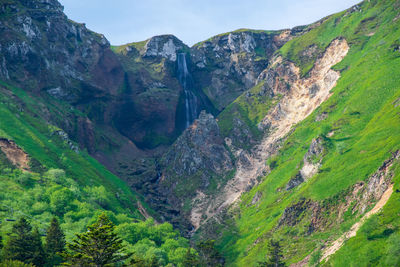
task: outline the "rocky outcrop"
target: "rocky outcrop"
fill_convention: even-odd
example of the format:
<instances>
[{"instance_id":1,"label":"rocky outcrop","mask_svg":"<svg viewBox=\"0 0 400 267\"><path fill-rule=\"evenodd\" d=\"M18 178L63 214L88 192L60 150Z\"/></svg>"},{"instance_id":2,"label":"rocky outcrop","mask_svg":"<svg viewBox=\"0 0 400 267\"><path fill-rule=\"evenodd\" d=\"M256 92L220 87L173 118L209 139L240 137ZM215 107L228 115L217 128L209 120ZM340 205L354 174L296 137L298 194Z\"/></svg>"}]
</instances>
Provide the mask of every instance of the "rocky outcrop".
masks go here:
<instances>
[{"instance_id":1,"label":"rocky outcrop","mask_svg":"<svg viewBox=\"0 0 400 267\"><path fill-rule=\"evenodd\" d=\"M69 138L68 134L65 132L61 130L55 130L57 131L53 131L52 134L53 135L59 136L64 143L73 151L77 153L79 153L79 149Z\"/></svg>"},{"instance_id":2,"label":"rocky outcrop","mask_svg":"<svg viewBox=\"0 0 400 267\"><path fill-rule=\"evenodd\" d=\"M258 127L266 133L261 142L249 151L234 147L230 148L237 159L235 176L229 180L220 193L212 199L204 199L204 201L198 201L196 205L207 211L208 217L211 217L232 204L240 197L242 193L253 187L257 182L257 178L263 176L268 170L265 162L279 147L281 141L291 130L294 125L304 119L310 114L323 102L328 99L330 95L330 91L335 85L340 76L340 73L330 68L336 64L344 58L350 48L345 39L335 39L327 48L323 55L319 56L308 78L301 78L300 69L290 62L284 62L282 58L278 56L273 59L269 67L260 74L258 78L258 82L264 81L263 86L268 87L275 95L279 94L283 95L280 100L268 113ZM302 171L305 176L311 175L313 171L310 172L307 168ZM200 225L200 220L192 220L193 225ZM301 184L303 177L291 186ZM196 214L198 209L194 207L191 214ZM318 145L315 144L316 151ZM310 150L310 154L315 153Z\"/></svg>"},{"instance_id":3,"label":"rocky outcrop","mask_svg":"<svg viewBox=\"0 0 400 267\"><path fill-rule=\"evenodd\" d=\"M162 173L160 177L158 189L166 198L170 206L178 209L181 213L188 216L188 210L184 211L183 202L188 201L190 203L197 192L202 192L206 198L207 193L217 189L221 187L223 182L222 178L232 171L234 166L229 152L224 145L224 141L220 134L218 124L212 115L202 111L199 117L177 140L164 156L160 164L162 167Z\"/></svg>"},{"instance_id":4,"label":"rocky outcrop","mask_svg":"<svg viewBox=\"0 0 400 267\"><path fill-rule=\"evenodd\" d=\"M322 137L320 137L313 139L308 150L303 159L303 165L301 169L297 175L289 181L284 190L290 190L295 187L299 186L302 183L316 174L320 168L321 164L325 150L324 144L324 140Z\"/></svg>"},{"instance_id":5,"label":"rocky outcrop","mask_svg":"<svg viewBox=\"0 0 400 267\"><path fill-rule=\"evenodd\" d=\"M353 214L360 216L364 215L370 207L371 207L381 198L391 185L393 174L391 167L400 160L400 152L396 150L388 160L384 161L382 165L365 181L357 183L339 196L335 196L331 199L327 199L320 202L310 200L302 199L293 204L285 209L280 219L277 228L284 225L293 226L301 222L308 224L308 235L316 231L324 231L341 223L344 219L345 213L349 211Z\"/></svg>"},{"instance_id":6,"label":"rocky outcrop","mask_svg":"<svg viewBox=\"0 0 400 267\"><path fill-rule=\"evenodd\" d=\"M1 7L8 16L0 20L0 32L2 36L0 54L2 65L3 79L10 80L22 86L29 85L30 90L38 92L43 89L58 97L77 102L86 100L87 95L91 92L91 97L98 97L108 93L115 94L123 78L122 68L109 48L109 43L103 36L89 31L84 25L69 21L63 12L63 7L55 0L47 1L10 1Z\"/></svg>"},{"instance_id":7,"label":"rocky outcrop","mask_svg":"<svg viewBox=\"0 0 400 267\"><path fill-rule=\"evenodd\" d=\"M278 228L279 227L283 225L293 226L300 222L303 217L305 216L304 212L310 210L312 210L312 206L313 206L317 205L310 200L302 199L296 203L286 208L285 209L282 215L279 220L278 224Z\"/></svg>"},{"instance_id":8,"label":"rocky outcrop","mask_svg":"<svg viewBox=\"0 0 400 267\"><path fill-rule=\"evenodd\" d=\"M27 171L31 169L30 168L29 164L30 160L29 155L18 146L13 140L9 140L5 138L0 138L0 149L6 156L9 161L15 166L19 168Z\"/></svg>"},{"instance_id":9,"label":"rocky outcrop","mask_svg":"<svg viewBox=\"0 0 400 267\"><path fill-rule=\"evenodd\" d=\"M177 53L182 51L184 48L188 47L182 43L179 39L172 35L161 35L153 37L146 41L144 48L140 52L143 57L162 57L174 62L177 60Z\"/></svg>"},{"instance_id":10,"label":"rocky outcrop","mask_svg":"<svg viewBox=\"0 0 400 267\"><path fill-rule=\"evenodd\" d=\"M232 169L232 163L229 154L224 145L224 141L219 132L219 128L217 123L212 115L202 111L199 117L191 127L186 131L183 134L165 155L164 158L165 165L173 169L173 173L182 176L190 176L198 172L208 169L217 174L222 174L227 171ZM204 174L202 176L205 180L208 179L208 175ZM205 183L206 187L209 183Z\"/></svg>"},{"instance_id":11,"label":"rocky outcrop","mask_svg":"<svg viewBox=\"0 0 400 267\"><path fill-rule=\"evenodd\" d=\"M221 110L229 104L242 93L255 85L258 76L267 66L270 58L274 52L286 42L295 36L302 33L298 30L290 30L271 32L263 31L240 30L216 36L210 39L195 45L191 49L191 57L195 70L194 80L198 83L201 90L206 94L217 109Z\"/></svg>"}]
</instances>

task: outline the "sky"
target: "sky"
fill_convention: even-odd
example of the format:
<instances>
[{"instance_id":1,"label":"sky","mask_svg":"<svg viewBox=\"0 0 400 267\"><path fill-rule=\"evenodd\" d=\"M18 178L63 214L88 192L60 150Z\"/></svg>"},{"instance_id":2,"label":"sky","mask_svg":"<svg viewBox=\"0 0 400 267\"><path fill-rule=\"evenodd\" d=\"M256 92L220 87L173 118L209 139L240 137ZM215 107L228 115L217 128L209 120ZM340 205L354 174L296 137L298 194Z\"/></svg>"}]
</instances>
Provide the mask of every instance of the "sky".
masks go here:
<instances>
[{"instance_id":1,"label":"sky","mask_svg":"<svg viewBox=\"0 0 400 267\"><path fill-rule=\"evenodd\" d=\"M361 0L59 0L63 6L68 17L76 22L85 23L88 28L96 32L104 34L111 44L118 45L145 40L155 35L168 34L174 35L190 46L218 34L242 28L269 30L275 30L289 28L314 22L326 16L347 9Z\"/></svg>"}]
</instances>

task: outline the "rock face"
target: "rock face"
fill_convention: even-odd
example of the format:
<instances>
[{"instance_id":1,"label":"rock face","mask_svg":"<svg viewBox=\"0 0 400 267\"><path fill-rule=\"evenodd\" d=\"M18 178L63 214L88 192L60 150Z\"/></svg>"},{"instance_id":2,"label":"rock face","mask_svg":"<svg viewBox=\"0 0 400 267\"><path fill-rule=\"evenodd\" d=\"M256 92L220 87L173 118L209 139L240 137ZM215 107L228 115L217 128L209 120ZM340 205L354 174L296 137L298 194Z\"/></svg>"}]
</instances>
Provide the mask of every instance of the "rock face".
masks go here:
<instances>
[{"instance_id":1,"label":"rock face","mask_svg":"<svg viewBox=\"0 0 400 267\"><path fill-rule=\"evenodd\" d=\"M0 138L0 149L6 156L9 161L14 165L21 169L29 171L30 169L29 163L30 159L28 154L21 149L14 141L3 138Z\"/></svg>"},{"instance_id":2,"label":"rock face","mask_svg":"<svg viewBox=\"0 0 400 267\"><path fill-rule=\"evenodd\" d=\"M324 146L324 140L322 137L320 137L313 139L308 150L303 159L303 166L297 175L289 181L284 190L289 190L299 185L316 174L320 167L325 149Z\"/></svg>"},{"instance_id":3,"label":"rock face","mask_svg":"<svg viewBox=\"0 0 400 267\"><path fill-rule=\"evenodd\" d=\"M44 89L59 98L63 98L76 102L85 101L88 95L92 97L99 97L105 94L115 94L123 77L122 69L116 57L109 49L109 43L102 35L96 34L86 29L85 25L69 21L63 12L63 7L55 0L47 1L8 1L1 8L8 16L1 20L0 29L2 37L0 41L1 46L0 55L2 66L3 79L12 81L27 87L36 92Z\"/></svg>"},{"instance_id":4,"label":"rock face","mask_svg":"<svg viewBox=\"0 0 400 267\"><path fill-rule=\"evenodd\" d=\"M224 141L220 134L218 124L212 115L202 111L199 117L191 127L186 131L182 135L165 155L163 161L165 165L172 169L173 173L183 177L195 174L200 170L206 169L220 175L232 169L233 166L229 154L224 145ZM205 187L209 184L208 180L210 175L206 173L202 173L201 176L205 183Z\"/></svg>"},{"instance_id":5,"label":"rock face","mask_svg":"<svg viewBox=\"0 0 400 267\"><path fill-rule=\"evenodd\" d=\"M336 196L340 201L335 205L331 204L336 202L333 200L326 200L322 202L318 202L307 199L302 199L285 209L280 219L277 228L286 225L293 226L301 222L309 224L308 229L309 234L315 231L323 231L328 228L333 224L339 223L344 220L345 212L349 211L353 214L363 215L367 212L367 208L380 199L389 187L394 174L390 169L393 164L399 160L400 156L400 152L396 150L389 159L388 159L369 177L367 181L358 183L351 187L349 191L344 195ZM321 214L331 214L328 218Z\"/></svg>"},{"instance_id":6,"label":"rock face","mask_svg":"<svg viewBox=\"0 0 400 267\"><path fill-rule=\"evenodd\" d=\"M286 42L292 38L297 34L300 34L300 30L291 30L271 32L263 31L241 30L216 36L208 40L195 45L191 49L192 60L195 70L194 80L198 83L201 90L206 94L217 109L221 110L229 104L242 93L255 85L257 77L267 66L271 55Z\"/></svg>"},{"instance_id":7,"label":"rock face","mask_svg":"<svg viewBox=\"0 0 400 267\"><path fill-rule=\"evenodd\" d=\"M196 192L210 192L219 188L222 184L222 178L232 171L234 167L229 151L225 147L223 139L220 134L218 124L212 115L202 111L197 119L177 140L164 156L160 164L163 170L159 182L159 190L166 198L170 206L178 210L184 215L188 216L189 207L182 209L185 201L191 201Z\"/></svg>"},{"instance_id":8,"label":"rock face","mask_svg":"<svg viewBox=\"0 0 400 267\"><path fill-rule=\"evenodd\" d=\"M192 222L194 226L200 224L197 214L199 210L203 210L202 214L207 214L208 219L232 204L240 197L242 193L248 190L257 182L257 178L263 175L268 169L265 163L268 158L276 152L282 139L287 135L295 124L303 120L323 102L329 98L331 90L340 76L340 73L330 68L342 60L350 48L345 39L335 39L328 47L324 53L319 56L308 78L301 78L299 68L290 62L283 62L281 57L273 58L268 68L261 73L258 78L259 82L263 81L262 86L272 91L274 95L282 95L279 102L271 108L259 125L265 134L260 142L249 151L232 146L230 148L236 159L236 172L233 178L229 180L219 193L211 199L206 197L201 201L193 202L194 206L192 210ZM298 186L304 179L300 173L288 187ZM310 149L309 154L317 153L320 149L317 141ZM302 171L305 176L311 175L314 171L314 167L306 168ZM304 162L308 163L307 156Z\"/></svg>"},{"instance_id":9,"label":"rock face","mask_svg":"<svg viewBox=\"0 0 400 267\"><path fill-rule=\"evenodd\" d=\"M346 40L336 39L318 59L308 78L302 78L298 67L273 54L286 42L312 28L300 27L288 30L270 32L266 31L242 30L216 36L189 48L173 35L156 36L142 42L112 47L104 37L87 29L85 25L71 21L64 15L62 6L55 0L19 1L7 0L0 8L7 15L0 18L0 79L22 88L52 105L44 105L36 114L62 130L60 136L72 144L76 142L131 185L136 190L144 194L147 200L166 219L189 230L192 226L183 221L187 218L196 230L203 222L234 202L244 192L257 183L257 177L267 171L265 161L279 146L279 142L290 131L292 126L306 117L327 98L340 73L329 69L344 57L348 49ZM263 112L255 111L261 122L255 127L248 126L250 118L234 116L227 126L213 118L229 106L239 95L251 106L257 103L265 108ZM303 168L288 188L289 190L314 174L318 168L318 162L311 158L320 156L318 139L310 147L310 157L306 155ZM315 57L319 49L310 46L304 53L303 57Z\"/></svg>"},{"instance_id":10,"label":"rock face","mask_svg":"<svg viewBox=\"0 0 400 267\"><path fill-rule=\"evenodd\" d=\"M183 50L186 46L178 39L172 35L163 35L159 36L156 36L149 39L146 43L140 54L144 57L162 57L174 62L177 60L177 53Z\"/></svg>"}]
</instances>

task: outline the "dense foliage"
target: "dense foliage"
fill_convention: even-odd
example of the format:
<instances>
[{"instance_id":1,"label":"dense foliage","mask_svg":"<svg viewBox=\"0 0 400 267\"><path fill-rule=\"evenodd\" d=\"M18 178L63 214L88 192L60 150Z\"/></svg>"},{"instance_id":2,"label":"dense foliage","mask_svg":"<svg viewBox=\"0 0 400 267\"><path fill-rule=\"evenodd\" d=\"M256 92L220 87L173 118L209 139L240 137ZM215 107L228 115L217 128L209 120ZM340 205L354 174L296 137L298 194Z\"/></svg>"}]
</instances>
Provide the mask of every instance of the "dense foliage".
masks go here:
<instances>
[{"instance_id":1,"label":"dense foliage","mask_svg":"<svg viewBox=\"0 0 400 267\"><path fill-rule=\"evenodd\" d=\"M183 266L183 262L191 257L197 258L197 252L192 248L188 254L190 246L188 240L184 238L168 223L158 224L152 219L144 221L136 206L138 199L124 182L112 174L84 151L75 152L66 141L57 134L59 129L34 116L35 110L39 108L36 102L21 89L0 84L0 112L2 116L0 123L0 137L15 141L18 146L29 154L29 163L30 171L21 170L11 162L4 153L0 150L0 187L8 189L0 191L0 235L6 245L12 235L8 236L12 230L14 222L23 216L30 222L40 236L46 235L52 220L55 215L65 235L66 241L70 241L78 233L85 232L88 225L92 224L103 211L116 226L116 231L122 239L127 248L127 253L134 253L133 257L139 262L146 264L153 262L160 266L172 263L178 266ZM24 102L24 111L18 106ZM12 99L5 96L12 93ZM57 256L50 260L58 261ZM50 247L45 245L46 251Z\"/></svg>"},{"instance_id":2,"label":"dense foliage","mask_svg":"<svg viewBox=\"0 0 400 267\"><path fill-rule=\"evenodd\" d=\"M6 243L3 250L3 255L5 259L12 260L18 260L27 263L31 263L37 266L43 266L45 263L45 255L40 236L36 227L32 232L32 227L28 221L24 218L20 218L13 226L11 234Z\"/></svg>"},{"instance_id":3,"label":"dense foliage","mask_svg":"<svg viewBox=\"0 0 400 267\"><path fill-rule=\"evenodd\" d=\"M64 258L73 266L105 266L119 263L130 257L129 255L124 253L123 248L122 241L114 231L114 226L105 214L101 214L95 223L88 226L87 232L81 234L77 234L75 239L67 245L69 251L63 254Z\"/></svg>"},{"instance_id":4,"label":"dense foliage","mask_svg":"<svg viewBox=\"0 0 400 267\"><path fill-rule=\"evenodd\" d=\"M47 263L52 266L57 265L62 263L62 257L59 255L65 251L66 240L65 239L65 235L61 228L57 219L53 218L47 231L46 235L45 250L47 254Z\"/></svg>"},{"instance_id":5,"label":"dense foliage","mask_svg":"<svg viewBox=\"0 0 400 267\"><path fill-rule=\"evenodd\" d=\"M102 212L93 224L88 225L85 232L76 234L76 237L65 246L65 236L56 219L52 220L47 230L47 234L44 243L36 228L32 230L31 224L23 217L13 224L12 229L1 254L5 265L10 261L18 261L25 264L33 264L37 266L54 266L63 263L75 266L112 266L119 263L125 263L134 266L200 266L200 259L196 250L190 248L188 241L173 230L171 225L166 223L157 225L151 220L145 222L131 223L123 223L116 227L106 214Z\"/></svg>"}]
</instances>

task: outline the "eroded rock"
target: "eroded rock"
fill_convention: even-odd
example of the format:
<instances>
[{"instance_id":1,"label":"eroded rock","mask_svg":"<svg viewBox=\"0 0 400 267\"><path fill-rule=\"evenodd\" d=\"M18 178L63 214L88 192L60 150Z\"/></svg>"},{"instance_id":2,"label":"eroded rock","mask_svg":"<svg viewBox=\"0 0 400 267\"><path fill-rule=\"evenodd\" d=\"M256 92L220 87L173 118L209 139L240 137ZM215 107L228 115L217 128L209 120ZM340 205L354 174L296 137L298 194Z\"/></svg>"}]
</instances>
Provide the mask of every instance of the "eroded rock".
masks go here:
<instances>
[{"instance_id":1,"label":"eroded rock","mask_svg":"<svg viewBox=\"0 0 400 267\"><path fill-rule=\"evenodd\" d=\"M24 151L12 140L11 140L4 138L0 138L0 148L2 151L13 165L24 170L28 170L30 169L29 164L30 158L29 160L29 155Z\"/></svg>"}]
</instances>

